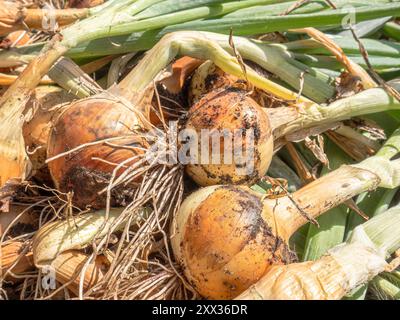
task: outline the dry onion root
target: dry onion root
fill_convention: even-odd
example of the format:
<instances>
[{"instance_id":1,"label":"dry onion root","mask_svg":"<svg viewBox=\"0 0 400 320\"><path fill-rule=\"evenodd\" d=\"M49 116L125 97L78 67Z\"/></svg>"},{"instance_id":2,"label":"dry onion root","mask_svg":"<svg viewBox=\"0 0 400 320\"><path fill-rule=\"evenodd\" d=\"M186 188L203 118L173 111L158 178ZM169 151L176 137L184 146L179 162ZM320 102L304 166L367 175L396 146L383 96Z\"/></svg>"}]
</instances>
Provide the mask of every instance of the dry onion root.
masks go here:
<instances>
[{"instance_id":1,"label":"dry onion root","mask_svg":"<svg viewBox=\"0 0 400 320\"><path fill-rule=\"evenodd\" d=\"M171 225L172 245L176 259L181 265L188 280L201 295L207 298L220 299L234 298L259 280L269 269L272 264L290 263L292 257L288 245L289 238L303 225L332 208L360 193L380 187L393 188L400 185L399 160L389 161L400 149L399 129L377 155L355 165L344 166L319 179L290 195L275 199L264 199L263 195L242 186L214 186L201 189L191 195L183 202L175 222Z\"/></svg>"},{"instance_id":2,"label":"dry onion root","mask_svg":"<svg viewBox=\"0 0 400 320\"><path fill-rule=\"evenodd\" d=\"M323 257L316 261L283 265L271 266L265 275L255 284L240 295L237 299L248 300L336 300L340 299L361 285L366 283L374 277L385 270L388 266L385 259L400 247L400 238L398 232L400 221L400 210L397 206L375 217L354 230L350 239L346 242L336 246L328 251Z\"/></svg>"}]
</instances>

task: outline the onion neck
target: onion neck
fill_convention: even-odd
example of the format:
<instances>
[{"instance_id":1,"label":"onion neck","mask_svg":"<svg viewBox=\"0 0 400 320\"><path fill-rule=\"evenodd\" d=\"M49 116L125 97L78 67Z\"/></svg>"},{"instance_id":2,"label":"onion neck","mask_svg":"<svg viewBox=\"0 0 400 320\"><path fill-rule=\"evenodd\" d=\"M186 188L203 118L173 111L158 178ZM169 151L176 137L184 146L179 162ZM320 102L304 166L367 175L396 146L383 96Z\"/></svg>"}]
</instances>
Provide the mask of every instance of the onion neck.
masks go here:
<instances>
[{"instance_id":1,"label":"onion neck","mask_svg":"<svg viewBox=\"0 0 400 320\"><path fill-rule=\"evenodd\" d=\"M151 50L146 55L136 67L121 81L116 90L126 98L134 103L137 99L137 95L152 82L159 72L175 59L178 55L187 56L202 60L211 60L221 69L225 72L242 79L247 80L255 86L272 94L280 98L288 100L296 100L297 94L257 74L254 70L248 68L245 75L236 58L232 56L214 41L212 33L183 31L169 34L163 37L161 41ZM300 101L305 105L312 105L311 101L304 98Z\"/></svg>"},{"instance_id":2,"label":"onion neck","mask_svg":"<svg viewBox=\"0 0 400 320\"><path fill-rule=\"evenodd\" d=\"M351 198L359 194L367 191L376 189L380 183L380 179L377 175L370 171L349 166L342 166L342 167L316 180L297 191L290 196L274 199L268 199L264 201L264 216L273 216L282 230L276 231L289 239L291 235L297 231L302 226L310 221L314 220L322 214Z\"/></svg>"},{"instance_id":3,"label":"onion neck","mask_svg":"<svg viewBox=\"0 0 400 320\"><path fill-rule=\"evenodd\" d=\"M40 55L33 60L25 69L13 84L7 90L0 100L0 119L4 119L8 116L16 113L21 114L25 106L18 102L28 99L32 90L34 90L44 75L46 75L49 70L52 66L68 49L59 43L59 37L55 36L43 49Z\"/></svg>"},{"instance_id":4,"label":"onion neck","mask_svg":"<svg viewBox=\"0 0 400 320\"><path fill-rule=\"evenodd\" d=\"M400 234L398 231L400 228L400 207L396 206L381 214L376 216L372 219L362 225L364 231L380 252L381 251L384 255L389 255L394 253L400 246Z\"/></svg>"},{"instance_id":5,"label":"onion neck","mask_svg":"<svg viewBox=\"0 0 400 320\"><path fill-rule=\"evenodd\" d=\"M32 61L5 93L0 100L0 129L2 133L2 138L0 138L0 161L2 165L0 169L0 186L3 186L9 179L25 179L30 173L31 167L25 149L22 127L24 121L23 114L32 92L39 83L42 78L56 61L66 52L66 48L60 45L57 36L43 49L41 54L36 59Z\"/></svg>"},{"instance_id":6,"label":"onion neck","mask_svg":"<svg viewBox=\"0 0 400 320\"><path fill-rule=\"evenodd\" d=\"M119 1L111 1L102 5L101 8L92 8L92 14L90 17L68 27L61 31L65 41L71 49L72 48L86 41L91 41L100 38L107 38L111 36L110 32L114 26L123 25L127 24L133 20L133 16L152 5L162 1L160 0L123 0Z\"/></svg>"},{"instance_id":7,"label":"onion neck","mask_svg":"<svg viewBox=\"0 0 400 320\"><path fill-rule=\"evenodd\" d=\"M297 111L295 115L291 107L286 107L278 108L273 111L268 111L270 119L273 124L274 132L276 138L304 129L344 120L354 117L374 113L400 109L400 102L391 96L382 88L375 88L366 90L351 97L339 100L325 106L316 104L312 104ZM400 81L392 82L393 87L398 90L400 89ZM282 115L289 115L286 121Z\"/></svg>"}]
</instances>

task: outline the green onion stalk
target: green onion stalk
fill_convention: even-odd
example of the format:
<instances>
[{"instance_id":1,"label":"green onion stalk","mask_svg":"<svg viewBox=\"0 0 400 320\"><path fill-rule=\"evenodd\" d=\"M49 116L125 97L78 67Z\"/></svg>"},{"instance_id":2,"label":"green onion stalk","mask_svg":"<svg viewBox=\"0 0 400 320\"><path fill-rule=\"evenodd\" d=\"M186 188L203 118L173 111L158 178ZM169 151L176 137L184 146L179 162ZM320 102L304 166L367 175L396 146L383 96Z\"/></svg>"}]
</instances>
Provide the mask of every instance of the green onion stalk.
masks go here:
<instances>
[{"instance_id":1,"label":"green onion stalk","mask_svg":"<svg viewBox=\"0 0 400 320\"><path fill-rule=\"evenodd\" d=\"M374 278L370 283L371 291L374 297L379 300L400 300L400 275L398 271L395 271L391 273L384 273Z\"/></svg>"},{"instance_id":2,"label":"green onion stalk","mask_svg":"<svg viewBox=\"0 0 400 320\"><path fill-rule=\"evenodd\" d=\"M389 37L395 40L400 41L400 26L398 23L394 22L389 22L384 26L383 30L384 34Z\"/></svg>"},{"instance_id":3,"label":"green onion stalk","mask_svg":"<svg viewBox=\"0 0 400 320\"><path fill-rule=\"evenodd\" d=\"M137 51L151 47L162 35L174 30L191 28L195 29L196 23L181 23L188 17L191 10L196 10L201 13L204 8L197 8L195 9L188 9L190 12L182 11L177 16L177 12L173 13L175 20L168 19L169 23L179 23L175 26L167 27L160 31L158 28L165 26L165 16L158 16L148 19L117 24L115 27L111 27L107 33L107 38L93 39L100 36L101 30L94 31L88 35L92 40L86 45L83 46L84 50L77 48L71 50L69 54L74 57L78 57L80 52L86 55L94 55L120 53L129 50ZM332 97L334 90L332 86L333 78L325 75L321 72L311 70L311 74L305 72L305 77L312 80L305 82L304 94L318 102L322 102ZM299 76L305 70L310 71L309 67L297 65L290 57L276 61L267 62L264 67L271 72L277 72L277 74L294 88L298 90L300 86ZM7 63L21 59L25 61L29 60L41 45L35 45L31 47L21 49L20 53L16 52L10 52L4 53L8 57L2 61L8 61ZM296 15L285 17L274 17L283 23L288 18L294 17L291 27L295 27L302 26L301 22L304 17L309 15ZM235 33L251 34L261 32L255 27L249 30L246 26L247 23L234 28ZM237 3L221 3L222 13L239 8ZM339 17L343 17L343 12L341 13L336 10L336 15L332 10L322 14L335 19L339 23ZM371 14L371 10L367 8L360 8L360 13L357 17L361 19L368 18ZM224 21L235 22L237 18L224 17L217 20L220 25L224 26ZM197 29L206 29L213 20L208 19L197 23L205 26ZM272 57L277 57L273 49L268 49L264 49L265 53ZM250 24L262 18L253 18L252 20L248 20ZM324 19L316 13L315 20ZM267 26L275 28L275 22ZM378 16L383 12L378 10L376 12ZM128 33L133 33L129 36L120 36ZM317 82L319 90L314 89ZM221 30L221 32L229 32L226 26L225 31ZM268 31L275 31L279 29L265 30ZM147 31L143 32L143 26ZM269 19L269 17L264 17L264 19ZM291 71L293 72L285 72L285 70ZM327 82L325 85L321 82ZM73 29L71 33L75 33ZM19 57L21 52L22 57ZM240 3L244 4L246 1Z\"/></svg>"},{"instance_id":4,"label":"green onion stalk","mask_svg":"<svg viewBox=\"0 0 400 320\"><path fill-rule=\"evenodd\" d=\"M371 39L364 38L360 40L363 45L369 54L375 56L394 57L398 57L400 53L400 44L392 41ZM318 42L312 39L307 39L303 40L299 40L281 44L270 44L273 46L281 47L287 50L299 53L331 55L331 53ZM341 47L346 54L354 55L359 54L359 45L356 40L350 37L345 37L332 35L331 37L334 42Z\"/></svg>"},{"instance_id":5,"label":"green onion stalk","mask_svg":"<svg viewBox=\"0 0 400 320\"><path fill-rule=\"evenodd\" d=\"M348 215L346 207L343 204L337 207L332 209L318 219L318 226L311 224L309 225L305 245L305 250L302 257L302 261L318 260L328 249L343 242L345 236L346 224ZM327 140L324 152L328 155L329 163L329 169L325 166L320 175L324 175L332 171L337 169L341 166L352 162L347 155L329 140Z\"/></svg>"},{"instance_id":6,"label":"green onion stalk","mask_svg":"<svg viewBox=\"0 0 400 320\"><path fill-rule=\"evenodd\" d=\"M310 67L327 68L333 70L340 70L344 68L339 61L333 57L329 56L321 55L315 55L295 53L290 56ZM369 55L368 59L372 67L376 70L380 70L395 69L400 67L400 58L392 57L377 56ZM359 55L346 55L349 59L367 70L368 67L363 57Z\"/></svg>"}]
</instances>

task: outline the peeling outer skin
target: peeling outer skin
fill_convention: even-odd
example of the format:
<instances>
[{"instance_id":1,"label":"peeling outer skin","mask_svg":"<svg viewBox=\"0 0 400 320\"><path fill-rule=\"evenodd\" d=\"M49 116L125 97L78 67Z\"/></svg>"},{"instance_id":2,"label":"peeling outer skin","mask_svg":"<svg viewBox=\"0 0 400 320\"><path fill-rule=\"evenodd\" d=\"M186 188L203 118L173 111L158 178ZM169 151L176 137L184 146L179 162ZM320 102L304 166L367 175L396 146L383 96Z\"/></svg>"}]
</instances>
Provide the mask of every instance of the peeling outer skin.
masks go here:
<instances>
[{"instance_id":1,"label":"peeling outer skin","mask_svg":"<svg viewBox=\"0 0 400 320\"><path fill-rule=\"evenodd\" d=\"M15 274L21 274L30 270L34 269L33 261L32 257L32 253L29 252L21 256L21 254L24 249L24 243L17 241L13 241L9 243L0 247L0 279L4 277L4 273L12 267L11 271ZM10 280L11 276L9 274L6 279Z\"/></svg>"},{"instance_id":2,"label":"peeling outer skin","mask_svg":"<svg viewBox=\"0 0 400 320\"><path fill-rule=\"evenodd\" d=\"M54 86L40 86L35 89L34 97L30 100L28 105L25 109L25 122L23 126L23 133L26 147L29 151L29 157L33 166L32 170L38 170L45 166L46 152L50 131L57 117L61 112L63 107L74 99L74 96L59 88Z\"/></svg>"},{"instance_id":3,"label":"peeling outer skin","mask_svg":"<svg viewBox=\"0 0 400 320\"><path fill-rule=\"evenodd\" d=\"M337 300L346 293L339 283L344 275L338 264L330 257L324 257L315 262L306 262L297 264L285 265L273 265L261 280L237 297L236 300Z\"/></svg>"},{"instance_id":4,"label":"peeling outer skin","mask_svg":"<svg viewBox=\"0 0 400 320\"><path fill-rule=\"evenodd\" d=\"M195 142L197 150L196 164L188 164L185 169L189 176L198 184L202 186L207 186L219 184L241 184L252 185L264 175L270 164L273 152L273 140L269 120L263 109L251 98L246 95L246 91L231 87L224 89L213 91L203 97L198 103L191 107L188 113L188 120L184 129L198 132L198 136L202 137L202 130L209 130L212 134L225 132L229 133L231 138L227 139L219 137L220 143L219 150L214 150L210 141L208 160L208 164L202 164L204 154L202 150L202 138ZM217 151L222 156L218 164L213 164L212 154ZM225 147L232 157L229 161L225 161ZM253 140L248 140L251 136L253 132Z\"/></svg>"},{"instance_id":5,"label":"peeling outer skin","mask_svg":"<svg viewBox=\"0 0 400 320\"><path fill-rule=\"evenodd\" d=\"M343 286L346 290L348 292L367 282L375 276L385 270L387 263L385 259L386 253L385 251L380 251L374 243L370 239L361 225L356 228L353 232L349 243L340 245L330 250L328 254L333 257L342 268L346 276L346 277L343 281Z\"/></svg>"},{"instance_id":6,"label":"peeling outer skin","mask_svg":"<svg viewBox=\"0 0 400 320\"><path fill-rule=\"evenodd\" d=\"M376 174L381 179L379 186L380 187L392 189L400 185L400 166L398 161L391 161L387 159L375 156L367 159L358 164L351 166L355 167L370 171Z\"/></svg>"},{"instance_id":7,"label":"peeling outer skin","mask_svg":"<svg viewBox=\"0 0 400 320\"><path fill-rule=\"evenodd\" d=\"M266 274L260 281L236 298L238 300L338 300L361 284L365 283L376 275L383 271L387 264L381 253L377 252L376 248L371 242L360 226L355 232L351 243L340 244L331 250L324 256L320 259L314 262L307 262L282 266L278 265L272 266Z\"/></svg>"}]
</instances>

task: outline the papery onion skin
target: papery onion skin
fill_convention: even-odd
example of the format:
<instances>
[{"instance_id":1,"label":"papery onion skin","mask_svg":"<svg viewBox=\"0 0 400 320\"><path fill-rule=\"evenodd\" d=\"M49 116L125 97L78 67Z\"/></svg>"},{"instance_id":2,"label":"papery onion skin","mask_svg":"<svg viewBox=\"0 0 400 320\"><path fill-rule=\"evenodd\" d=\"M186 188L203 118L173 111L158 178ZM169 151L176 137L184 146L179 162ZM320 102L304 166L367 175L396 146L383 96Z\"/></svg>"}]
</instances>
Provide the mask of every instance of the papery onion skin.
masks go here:
<instances>
[{"instance_id":1,"label":"papery onion skin","mask_svg":"<svg viewBox=\"0 0 400 320\"><path fill-rule=\"evenodd\" d=\"M201 158L201 143L199 137L198 146L199 156L197 164L188 164L185 169L189 176L197 183L202 186L207 186L219 184L242 184L251 185L265 175L272 159L273 151L273 136L268 116L259 105L242 90L231 87L217 91L213 91L206 95L189 110L185 130L195 130L200 138L202 130L206 129L215 132L222 133L225 129L234 137L238 132L242 139L235 139L232 143L233 150L227 150L233 155L238 152L229 165L229 160L223 160L225 142L223 138L220 139L220 150L213 150L210 141L209 153L219 153L221 157L220 164L213 164L210 155L209 164L205 164ZM253 135L253 141L246 139ZM242 156L238 155L243 151Z\"/></svg>"},{"instance_id":2,"label":"papery onion skin","mask_svg":"<svg viewBox=\"0 0 400 320\"><path fill-rule=\"evenodd\" d=\"M245 89L245 81L242 80L232 75L226 73L215 65L212 61L206 61L197 68L193 74L190 83L188 92L188 96L189 104L193 105L199 102L202 97L207 94L214 90L231 87L236 87L240 88Z\"/></svg>"},{"instance_id":3,"label":"papery onion skin","mask_svg":"<svg viewBox=\"0 0 400 320\"><path fill-rule=\"evenodd\" d=\"M63 192L74 191L74 203L82 207L91 206L95 208L105 207L105 195L100 196L99 192L107 186L115 166L92 158L99 158L114 164L119 164L124 161L140 154L141 140L133 135L133 129L139 123L136 114L125 105L110 99L96 97L79 101L69 106L59 118L51 132L48 150L48 159L85 144L116 137L130 136L109 142L116 145L136 147L135 149L117 148L102 144L89 146L49 162L49 168L53 179L57 187ZM112 205L120 205L125 203L125 196L129 197L131 190L125 187L126 191L116 189L113 194ZM132 165L136 160L132 160L125 165ZM125 170L121 169L116 175L120 174Z\"/></svg>"},{"instance_id":4,"label":"papery onion skin","mask_svg":"<svg viewBox=\"0 0 400 320\"><path fill-rule=\"evenodd\" d=\"M23 126L23 133L26 146L29 151L29 157L32 163L33 170L41 169L44 166L47 155L47 147L49 139L50 131L58 116L66 105L74 100L74 96L68 93L64 90L55 86L38 86L35 90L34 95L26 108L25 117L26 121Z\"/></svg>"},{"instance_id":5,"label":"papery onion skin","mask_svg":"<svg viewBox=\"0 0 400 320\"><path fill-rule=\"evenodd\" d=\"M272 264L285 264L293 261L295 257L288 247L287 242L287 234L282 228L276 229L280 222L275 220L268 209L264 208L261 195L246 187L240 186L214 186L203 188L189 196L183 203L171 231L173 251L177 260L181 265L188 280L203 297L210 299L232 299L258 281L265 273Z\"/></svg>"},{"instance_id":6,"label":"papery onion skin","mask_svg":"<svg viewBox=\"0 0 400 320\"><path fill-rule=\"evenodd\" d=\"M85 254L77 250L70 250L60 254L52 263L52 267L56 270L57 281L64 285L68 284L67 287L74 295L79 296L82 271L89 257ZM99 282L103 278L109 267L109 263L104 256L99 255L95 259L95 261L91 263L86 267L83 279L83 292L85 292Z\"/></svg>"},{"instance_id":7,"label":"papery onion skin","mask_svg":"<svg viewBox=\"0 0 400 320\"><path fill-rule=\"evenodd\" d=\"M1 253L1 257L0 261L1 273L3 273L2 278L5 272L10 271L14 274L20 275L26 272L34 269L32 253L29 252L25 254L21 254L25 251L25 243L18 241L12 241L0 247ZM13 279L12 275L9 274L6 278L6 280L19 280L17 279Z\"/></svg>"}]
</instances>

